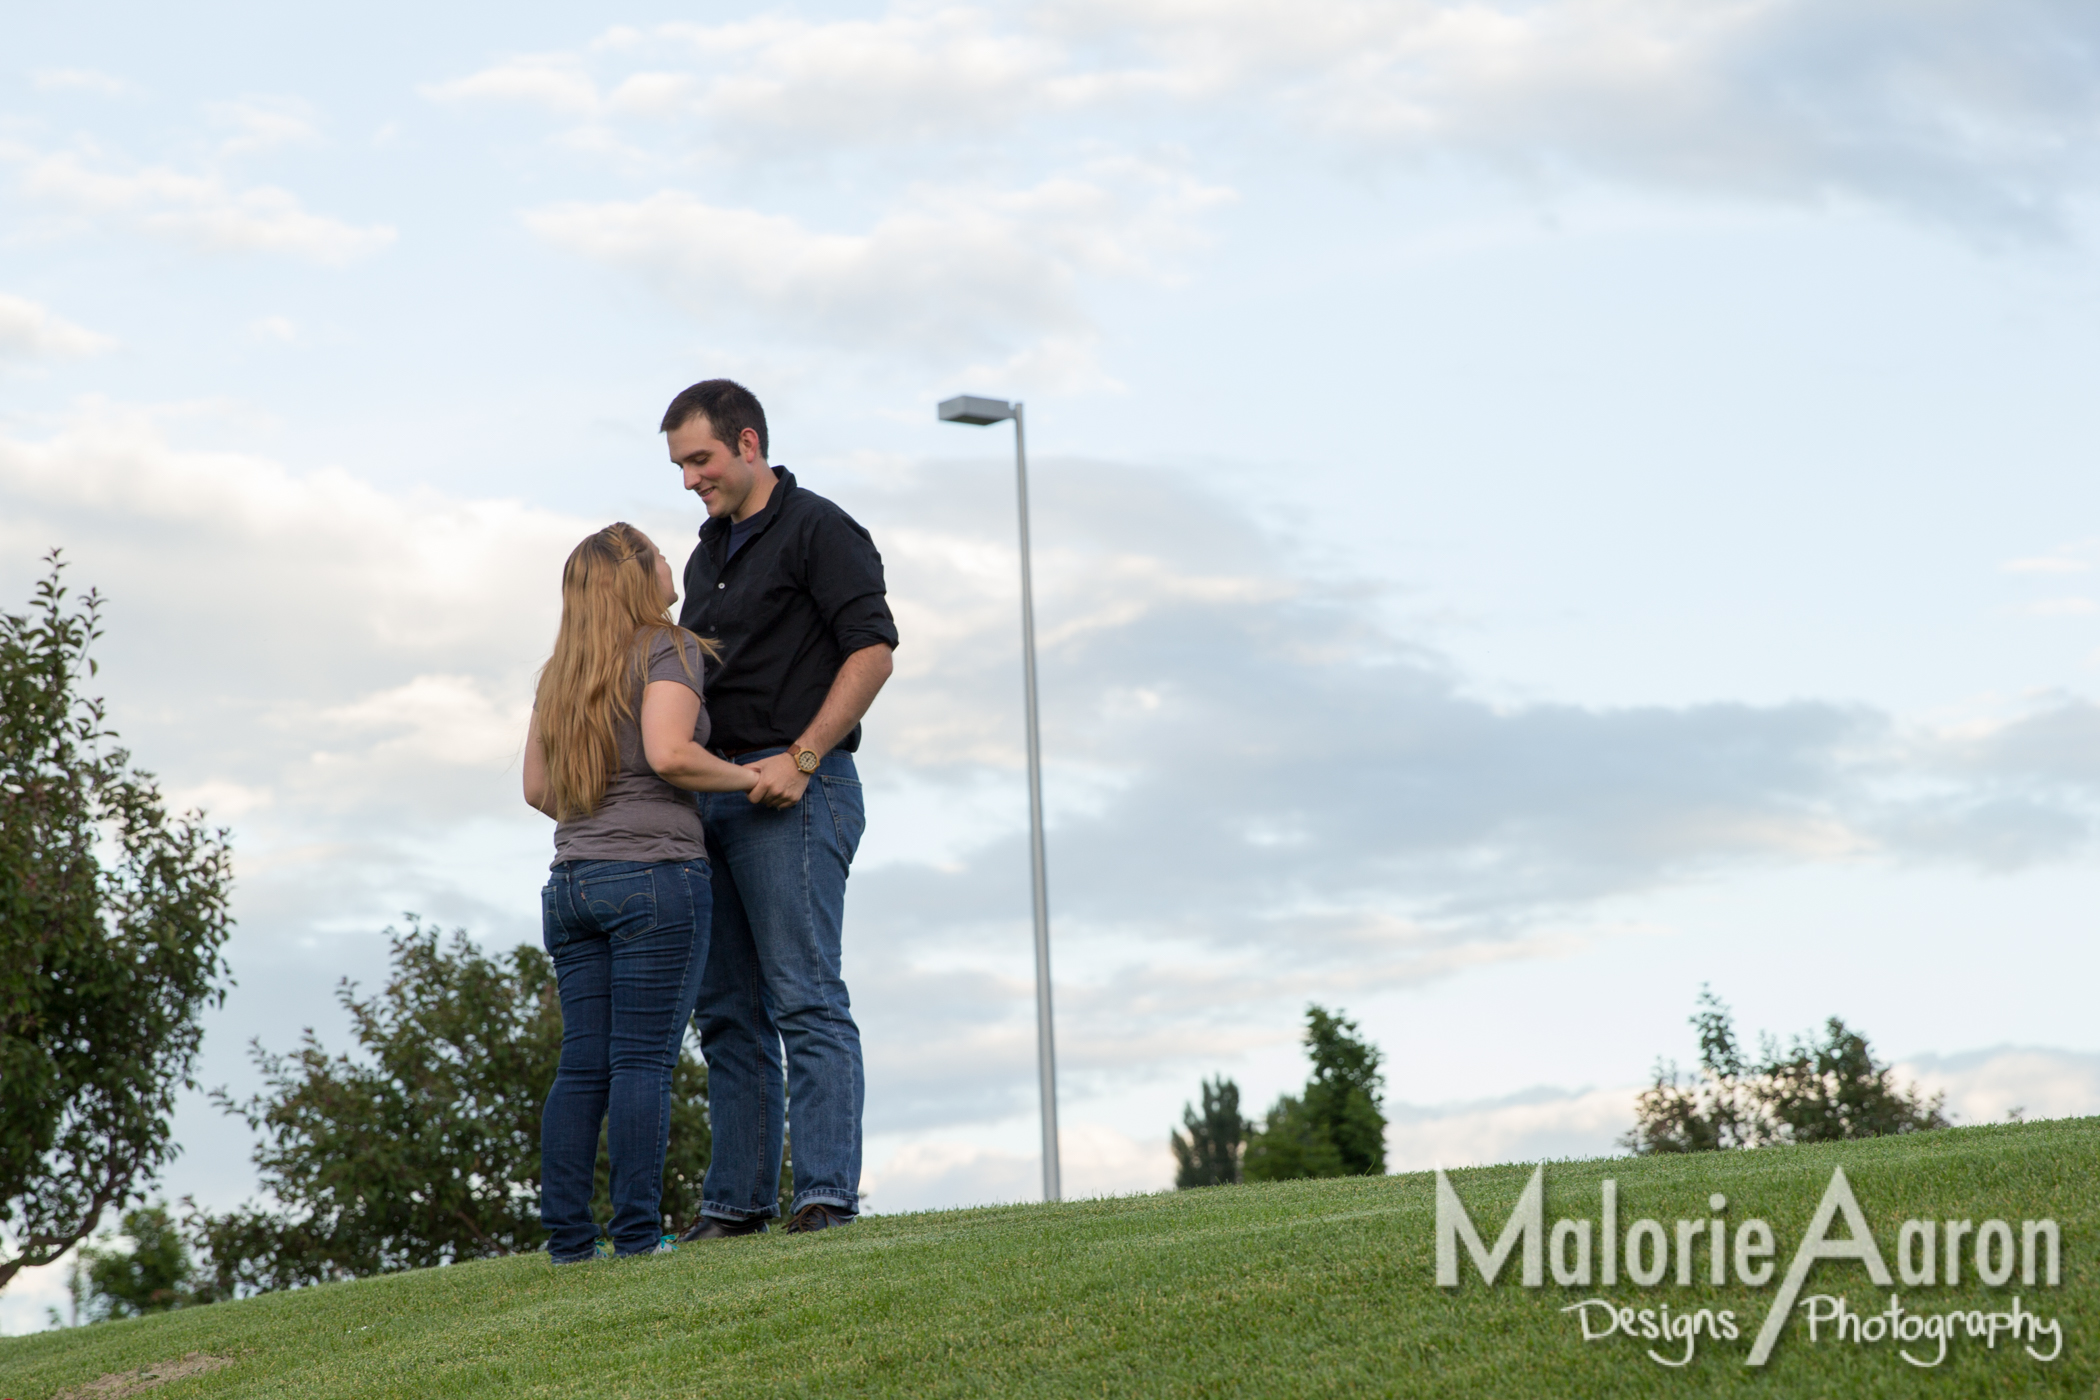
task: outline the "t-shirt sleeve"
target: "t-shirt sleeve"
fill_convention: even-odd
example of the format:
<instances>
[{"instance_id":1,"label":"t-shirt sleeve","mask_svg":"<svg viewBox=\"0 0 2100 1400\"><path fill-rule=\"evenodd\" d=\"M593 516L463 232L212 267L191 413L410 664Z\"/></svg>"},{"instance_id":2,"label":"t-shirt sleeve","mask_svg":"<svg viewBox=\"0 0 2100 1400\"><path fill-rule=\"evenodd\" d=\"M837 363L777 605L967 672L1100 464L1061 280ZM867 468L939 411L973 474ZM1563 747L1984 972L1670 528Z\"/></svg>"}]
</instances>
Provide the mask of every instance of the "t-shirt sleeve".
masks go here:
<instances>
[{"instance_id":1,"label":"t-shirt sleeve","mask_svg":"<svg viewBox=\"0 0 2100 1400\"><path fill-rule=\"evenodd\" d=\"M703 657L696 639L687 632L659 632L651 646L648 676L648 682L672 681L686 686L703 697Z\"/></svg>"},{"instance_id":2,"label":"t-shirt sleeve","mask_svg":"<svg viewBox=\"0 0 2100 1400\"><path fill-rule=\"evenodd\" d=\"M887 604L882 560L867 530L841 511L822 512L813 523L808 552L810 592L831 629L842 656L879 644L895 648L899 641L894 619Z\"/></svg>"}]
</instances>

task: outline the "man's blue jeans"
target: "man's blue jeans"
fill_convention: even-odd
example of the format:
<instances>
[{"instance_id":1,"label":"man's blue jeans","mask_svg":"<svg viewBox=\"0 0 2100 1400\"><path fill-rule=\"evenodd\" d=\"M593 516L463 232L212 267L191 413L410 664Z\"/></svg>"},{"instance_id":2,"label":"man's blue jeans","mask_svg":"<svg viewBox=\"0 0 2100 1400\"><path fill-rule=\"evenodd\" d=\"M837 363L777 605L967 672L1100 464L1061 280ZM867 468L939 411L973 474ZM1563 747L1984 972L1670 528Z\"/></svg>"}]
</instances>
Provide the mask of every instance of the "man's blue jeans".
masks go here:
<instances>
[{"instance_id":1,"label":"man's blue jeans","mask_svg":"<svg viewBox=\"0 0 2100 1400\"><path fill-rule=\"evenodd\" d=\"M590 1211L600 1123L607 1124L613 1212L608 1230L618 1255L653 1250L661 1235L659 1211L670 1119L672 1074L708 953L712 897L708 860L684 862L572 861L555 866L543 891L543 938L555 968L564 1021L558 1072L542 1113L541 1218L555 1262L591 1257L598 1233Z\"/></svg>"},{"instance_id":2,"label":"man's blue jeans","mask_svg":"<svg viewBox=\"0 0 2100 1400\"><path fill-rule=\"evenodd\" d=\"M799 803L782 811L752 804L742 792L697 795L716 874L714 927L696 1012L709 1074L713 1153L703 1190L703 1213L733 1222L776 1216L787 1104L792 1103L793 1212L818 1201L850 1215L857 1213L864 1083L861 1045L840 968L846 878L865 823L861 788L851 754L826 754ZM783 750L770 748L737 757L746 764ZM784 1102L781 1050L787 1059Z\"/></svg>"}]
</instances>

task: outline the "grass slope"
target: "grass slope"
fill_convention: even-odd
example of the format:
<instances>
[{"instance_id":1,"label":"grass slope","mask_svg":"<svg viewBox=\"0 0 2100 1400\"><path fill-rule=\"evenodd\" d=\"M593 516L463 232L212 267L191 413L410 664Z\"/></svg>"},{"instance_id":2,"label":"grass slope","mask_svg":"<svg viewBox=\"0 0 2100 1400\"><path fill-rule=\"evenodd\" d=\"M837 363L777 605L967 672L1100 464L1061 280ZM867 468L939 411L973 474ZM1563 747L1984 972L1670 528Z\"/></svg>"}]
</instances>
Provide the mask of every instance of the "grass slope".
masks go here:
<instances>
[{"instance_id":1,"label":"grass slope","mask_svg":"<svg viewBox=\"0 0 2100 1400\"><path fill-rule=\"evenodd\" d=\"M1810 1345L1797 1313L1769 1366L1754 1372L1742 1363L1776 1287L1520 1288L1511 1270L1488 1289L1468 1265L1458 1291L1433 1286L1434 1186L1430 1175L1224 1188L1148 1197L871 1218L845 1230L691 1246L674 1255L556 1269L539 1256L467 1264L0 1342L0 1398L39 1400L104 1375L203 1351L235 1358L232 1366L172 1382L156 1398L221 1396L1146 1395L1624 1396L1755 1393L1762 1396L2093 1395L2100 1372L2100 1118L2030 1125L1957 1129L1898 1139L1674 1158L1549 1164L1545 1217L1596 1215L1600 1181L1618 1179L1621 1221L1705 1217L1709 1191L1725 1192L1732 1221L1760 1215L1777 1227L1781 1275L1836 1165L1843 1165L1892 1267L1896 1227L1906 1217L2055 1218L2064 1226L2064 1286L1903 1290L1907 1305L2003 1310L2017 1291L2026 1307L2064 1321L2064 1354L2043 1366L2010 1345L1960 1339L1938 1371L1914 1371L1888 1346ZM1585 1344L1563 1304L1599 1294L1637 1306L1733 1307L1744 1321L1741 1341L1701 1344L1689 1368L1665 1370L1624 1336ZM1531 1169L1510 1165L1452 1173L1481 1233L1492 1243ZM1846 1291L1858 1312L1887 1305L1857 1265L1824 1263L1806 1291Z\"/></svg>"}]
</instances>

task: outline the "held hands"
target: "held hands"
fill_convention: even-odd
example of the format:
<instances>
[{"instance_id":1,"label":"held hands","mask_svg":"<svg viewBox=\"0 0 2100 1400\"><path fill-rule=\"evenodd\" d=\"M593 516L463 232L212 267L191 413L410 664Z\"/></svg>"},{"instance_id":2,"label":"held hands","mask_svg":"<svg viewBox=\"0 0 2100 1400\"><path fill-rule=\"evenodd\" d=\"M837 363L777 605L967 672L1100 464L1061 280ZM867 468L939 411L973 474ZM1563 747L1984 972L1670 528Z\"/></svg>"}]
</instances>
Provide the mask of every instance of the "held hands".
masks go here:
<instances>
[{"instance_id":1,"label":"held hands","mask_svg":"<svg viewBox=\"0 0 2100 1400\"><path fill-rule=\"evenodd\" d=\"M754 775L754 781L746 795L751 803L782 810L791 807L802 800L809 778L797 768L792 757L785 753L770 756L744 766L745 771Z\"/></svg>"}]
</instances>

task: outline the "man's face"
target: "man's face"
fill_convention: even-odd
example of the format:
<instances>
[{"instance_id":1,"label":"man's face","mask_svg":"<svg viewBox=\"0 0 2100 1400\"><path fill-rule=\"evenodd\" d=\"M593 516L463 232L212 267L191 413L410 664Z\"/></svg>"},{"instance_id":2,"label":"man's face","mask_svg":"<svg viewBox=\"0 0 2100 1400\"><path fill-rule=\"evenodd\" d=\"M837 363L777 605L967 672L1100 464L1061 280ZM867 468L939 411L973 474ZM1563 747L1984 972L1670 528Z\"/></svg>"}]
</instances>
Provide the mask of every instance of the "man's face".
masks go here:
<instances>
[{"instance_id":1,"label":"man's face","mask_svg":"<svg viewBox=\"0 0 2100 1400\"><path fill-rule=\"evenodd\" d=\"M766 470L759 457L756 432L746 428L736 448L720 441L708 416L696 413L666 435L671 459L682 468L684 487L700 497L710 517L736 516L751 492L760 472Z\"/></svg>"}]
</instances>

